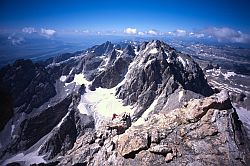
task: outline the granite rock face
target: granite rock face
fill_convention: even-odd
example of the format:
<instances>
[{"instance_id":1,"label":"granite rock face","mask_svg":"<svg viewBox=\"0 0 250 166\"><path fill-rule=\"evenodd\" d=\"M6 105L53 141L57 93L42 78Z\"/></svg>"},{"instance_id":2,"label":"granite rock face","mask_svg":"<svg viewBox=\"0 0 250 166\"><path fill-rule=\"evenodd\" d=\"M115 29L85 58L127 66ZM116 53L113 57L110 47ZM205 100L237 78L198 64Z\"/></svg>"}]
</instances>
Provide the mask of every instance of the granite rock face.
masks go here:
<instances>
[{"instance_id":1,"label":"granite rock face","mask_svg":"<svg viewBox=\"0 0 250 166\"><path fill-rule=\"evenodd\" d=\"M78 139L72 149L58 165L67 165L79 163L90 165L167 165L227 165L249 165L249 141L243 131L243 127L237 117L237 113L232 108L227 92L222 92L203 99L195 99L188 102L186 106L164 113L155 114L150 117L147 122L138 126L133 126L126 130L126 132L120 135L111 135L106 129L101 130L103 134L97 136L98 132L92 134ZM101 146L97 143L99 139L103 140Z\"/></svg>"},{"instance_id":2,"label":"granite rock face","mask_svg":"<svg viewBox=\"0 0 250 166\"><path fill-rule=\"evenodd\" d=\"M114 44L113 44L109 41L106 42L100 45L97 45L89 49L88 50L88 51L92 51L93 52L98 56L100 56L104 54L108 54L114 47Z\"/></svg>"},{"instance_id":3,"label":"granite rock face","mask_svg":"<svg viewBox=\"0 0 250 166\"><path fill-rule=\"evenodd\" d=\"M38 107L47 101L56 94L55 88L51 79L44 67L38 64L34 64L29 60L17 60L13 65L9 65L5 67L0 70L0 84L1 88L5 89L9 93L13 100L13 107L19 107L19 112L23 112L30 113L32 109Z\"/></svg>"},{"instance_id":4,"label":"granite rock face","mask_svg":"<svg viewBox=\"0 0 250 166\"><path fill-rule=\"evenodd\" d=\"M137 104L139 108L133 118L136 119L142 115L148 107L152 104L154 100L163 98L162 107L166 104L167 100L166 99L172 94L179 92L180 89L189 90L196 93L205 96L210 96L213 92L209 85L208 85L201 68L194 62L190 56L180 53L175 50L168 45L163 42L156 40L150 42L146 42L141 45L138 53L135 57L132 63L126 76L126 80L124 84L120 87L117 93L119 98L123 99L125 104L130 105Z\"/></svg>"},{"instance_id":5,"label":"granite rock face","mask_svg":"<svg viewBox=\"0 0 250 166\"><path fill-rule=\"evenodd\" d=\"M54 106L47 109L42 112L39 112L35 115L31 117L27 117L24 119L19 119L20 123L16 128L17 128L13 134L12 140L9 145L4 148L6 149L2 149L0 153L1 157L7 154L12 154L17 153L17 152L26 150L32 146L44 136L50 132L61 120L67 113L68 112L68 108L72 101L72 95L66 98L61 102Z\"/></svg>"},{"instance_id":6,"label":"granite rock face","mask_svg":"<svg viewBox=\"0 0 250 166\"><path fill-rule=\"evenodd\" d=\"M66 154L66 152L72 148L77 138L84 134L85 132L89 132L93 130L95 127L94 121L93 117L89 116L85 114L80 114L78 110L77 111L77 106L79 102L79 96L75 95L73 99L73 104L69 107L68 112L61 121L50 133L42 145L38 153L48 160L52 159L57 156Z\"/></svg>"},{"instance_id":7,"label":"granite rock face","mask_svg":"<svg viewBox=\"0 0 250 166\"><path fill-rule=\"evenodd\" d=\"M107 60L105 63L106 70L104 70L98 75L94 78L92 85L93 88L99 87L106 88L112 88L114 87L124 79L124 77L128 71L129 64L131 63L135 55L133 48L129 44L122 52L117 52L115 49L108 55Z\"/></svg>"},{"instance_id":8,"label":"granite rock face","mask_svg":"<svg viewBox=\"0 0 250 166\"><path fill-rule=\"evenodd\" d=\"M63 100L54 106L50 107L43 111L31 116L24 119L20 119L20 123L18 126L16 123L16 129L13 134L12 141L6 147L2 147L0 155L1 158L4 158L20 152L28 153L34 151L34 149L37 149L37 155L42 156L45 160L49 160L61 155L65 155L73 146L77 138L83 135L87 132L93 132L95 127L95 122L93 117L85 114L81 114L77 108L80 100L80 95L76 93L69 95Z\"/></svg>"}]
</instances>

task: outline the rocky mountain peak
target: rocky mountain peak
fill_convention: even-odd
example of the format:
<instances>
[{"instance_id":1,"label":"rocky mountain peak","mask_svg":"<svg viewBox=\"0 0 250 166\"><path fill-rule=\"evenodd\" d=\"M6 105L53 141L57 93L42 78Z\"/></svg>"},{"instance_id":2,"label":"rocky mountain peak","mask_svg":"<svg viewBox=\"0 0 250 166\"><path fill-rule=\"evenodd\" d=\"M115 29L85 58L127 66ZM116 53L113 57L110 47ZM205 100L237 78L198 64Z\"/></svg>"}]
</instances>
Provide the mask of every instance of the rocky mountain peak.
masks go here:
<instances>
[{"instance_id":1,"label":"rocky mountain peak","mask_svg":"<svg viewBox=\"0 0 250 166\"><path fill-rule=\"evenodd\" d=\"M91 86L91 89L94 89L98 87L108 88L112 88L119 84L124 78L128 70L128 68L131 62L132 62L135 55L133 47L129 44L125 49L121 50L122 49L112 49L109 53L105 55L104 61L100 65L103 69L97 75L94 79Z\"/></svg>"},{"instance_id":2,"label":"rocky mountain peak","mask_svg":"<svg viewBox=\"0 0 250 166\"><path fill-rule=\"evenodd\" d=\"M144 49L149 49L147 50L155 48L160 50L162 48L165 50L170 50L168 51L173 50L175 50L169 46L169 45L162 41L158 40L153 40L149 42L143 42L140 46L140 50L142 50L147 51Z\"/></svg>"},{"instance_id":3,"label":"rocky mountain peak","mask_svg":"<svg viewBox=\"0 0 250 166\"><path fill-rule=\"evenodd\" d=\"M167 97L168 99L172 94L177 93L180 89L189 90L202 95L207 96L211 95L213 93L207 82L204 77L202 70L197 63L192 60L190 56L180 53L175 50L165 43L158 40L154 40L150 42L146 42L141 45L138 53L135 57L130 65L128 72L125 78L125 82L119 89L117 93L119 97L124 100L125 104L132 105L136 103L139 109L137 111L138 115L134 116L141 116L146 109L157 99L164 98L165 101L162 103L162 107L167 101Z\"/></svg>"},{"instance_id":4,"label":"rocky mountain peak","mask_svg":"<svg viewBox=\"0 0 250 166\"><path fill-rule=\"evenodd\" d=\"M125 49L123 51L124 54L126 54L134 56L135 55L134 50L134 49L131 45L127 45Z\"/></svg>"},{"instance_id":5,"label":"rocky mountain peak","mask_svg":"<svg viewBox=\"0 0 250 166\"><path fill-rule=\"evenodd\" d=\"M111 51L114 47L114 43L113 45L110 41L108 41L104 43L103 44L92 47L89 51L96 54L98 56L102 56L100 55L106 54Z\"/></svg>"}]
</instances>

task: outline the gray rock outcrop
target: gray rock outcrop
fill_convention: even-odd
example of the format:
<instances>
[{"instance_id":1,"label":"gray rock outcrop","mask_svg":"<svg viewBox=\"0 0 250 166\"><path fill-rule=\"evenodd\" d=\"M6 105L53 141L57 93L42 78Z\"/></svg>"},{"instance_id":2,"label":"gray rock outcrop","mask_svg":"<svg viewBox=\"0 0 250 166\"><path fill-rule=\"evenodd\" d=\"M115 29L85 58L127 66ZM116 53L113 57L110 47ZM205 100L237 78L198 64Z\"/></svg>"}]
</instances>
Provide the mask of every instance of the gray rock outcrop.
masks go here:
<instances>
[{"instance_id":1,"label":"gray rock outcrop","mask_svg":"<svg viewBox=\"0 0 250 166\"><path fill-rule=\"evenodd\" d=\"M152 115L147 122L138 126L133 126L126 130L126 132L120 135L112 135L103 130L101 131L107 134L102 134L100 138L104 140L102 145L95 143L98 139L97 134L89 134L84 137L79 138L76 142L73 148L58 165L69 165L79 163L84 163L87 165L164 165L227 165L248 165L250 160L249 155L249 141L243 131L243 127L237 117L237 113L232 108L227 92L222 92L203 99L193 99L184 107L173 110L166 113L161 113Z\"/></svg>"}]
</instances>

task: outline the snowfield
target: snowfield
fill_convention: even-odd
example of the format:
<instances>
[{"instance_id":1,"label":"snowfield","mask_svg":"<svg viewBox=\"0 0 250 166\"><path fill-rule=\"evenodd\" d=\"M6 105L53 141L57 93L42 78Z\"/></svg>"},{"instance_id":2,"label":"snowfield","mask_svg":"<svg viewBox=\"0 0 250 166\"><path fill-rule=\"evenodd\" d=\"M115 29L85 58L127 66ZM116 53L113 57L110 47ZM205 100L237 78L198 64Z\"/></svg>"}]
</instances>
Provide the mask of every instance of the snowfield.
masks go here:
<instances>
[{"instance_id":1,"label":"snowfield","mask_svg":"<svg viewBox=\"0 0 250 166\"><path fill-rule=\"evenodd\" d=\"M78 74L75 74L75 76L73 82L77 83L76 84L76 85L80 85L85 84L86 86L90 84L91 83L87 80L86 79L82 73Z\"/></svg>"},{"instance_id":2,"label":"snowfield","mask_svg":"<svg viewBox=\"0 0 250 166\"><path fill-rule=\"evenodd\" d=\"M85 95L81 95L81 99L79 105L77 107L79 110L81 114L91 115L90 105L88 104L84 96Z\"/></svg>"},{"instance_id":3,"label":"snowfield","mask_svg":"<svg viewBox=\"0 0 250 166\"><path fill-rule=\"evenodd\" d=\"M205 71L209 73L210 72L211 72L213 76L217 77L221 75L226 79L230 79L228 78L238 75L234 72L228 71L225 73L222 72L220 68L218 69L213 69L207 70ZM241 76L243 75L239 75L237 76Z\"/></svg>"},{"instance_id":4,"label":"snowfield","mask_svg":"<svg viewBox=\"0 0 250 166\"><path fill-rule=\"evenodd\" d=\"M227 79L232 76L235 76L237 74L234 72L228 72L222 75L226 78L224 79Z\"/></svg>"},{"instance_id":5,"label":"snowfield","mask_svg":"<svg viewBox=\"0 0 250 166\"><path fill-rule=\"evenodd\" d=\"M7 165L9 163L15 162L19 162L23 161L24 163L24 165L28 165L40 163L47 163L43 158L43 156L38 156L38 149L37 151L26 154L22 153L20 153L8 159L3 162L3 165Z\"/></svg>"},{"instance_id":6,"label":"snowfield","mask_svg":"<svg viewBox=\"0 0 250 166\"><path fill-rule=\"evenodd\" d=\"M117 99L115 95L115 88L109 89L102 88L98 88L94 91L89 91L85 94L83 96L84 100L89 104L92 111L96 112L101 116L105 118L111 118L113 114L120 114L124 112L126 112L132 114L133 112L131 106L124 106L121 99Z\"/></svg>"},{"instance_id":7,"label":"snowfield","mask_svg":"<svg viewBox=\"0 0 250 166\"><path fill-rule=\"evenodd\" d=\"M115 87L111 89L102 88L98 88L97 87L95 91L91 91L87 88L91 83L90 81L86 80L86 79L82 73L80 74L76 74L73 81L70 83L64 83L68 85L69 84L73 84L80 85L85 84L86 88L86 93L82 95L81 94L81 99L79 104L77 107L82 114L92 115L96 119L103 119L103 120L112 118L113 114L120 114L124 112L130 113L131 114L133 113L132 106L124 106L122 102L122 99L117 99L115 95L116 89L118 87L124 83L125 79ZM65 91L67 90L66 88Z\"/></svg>"}]
</instances>

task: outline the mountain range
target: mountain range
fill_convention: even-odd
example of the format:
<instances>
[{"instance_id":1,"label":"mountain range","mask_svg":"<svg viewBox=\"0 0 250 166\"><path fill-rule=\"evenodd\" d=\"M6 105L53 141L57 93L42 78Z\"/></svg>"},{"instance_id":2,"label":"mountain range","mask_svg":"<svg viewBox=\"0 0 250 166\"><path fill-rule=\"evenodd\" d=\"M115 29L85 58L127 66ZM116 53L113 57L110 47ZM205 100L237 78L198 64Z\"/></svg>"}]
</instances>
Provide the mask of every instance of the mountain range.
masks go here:
<instances>
[{"instance_id":1,"label":"mountain range","mask_svg":"<svg viewBox=\"0 0 250 166\"><path fill-rule=\"evenodd\" d=\"M178 51L163 41L153 40L134 44L129 43L115 44L108 41L100 45L96 45L87 49L73 53L64 54L36 63L30 60L19 59L10 65L4 66L0 71L0 95L1 100L0 131L0 165L6 165L154 165L250 165L249 127L241 121L228 91L219 89L208 83L208 70L215 71L216 67L209 65L205 72L196 61L190 55Z\"/></svg>"}]
</instances>

